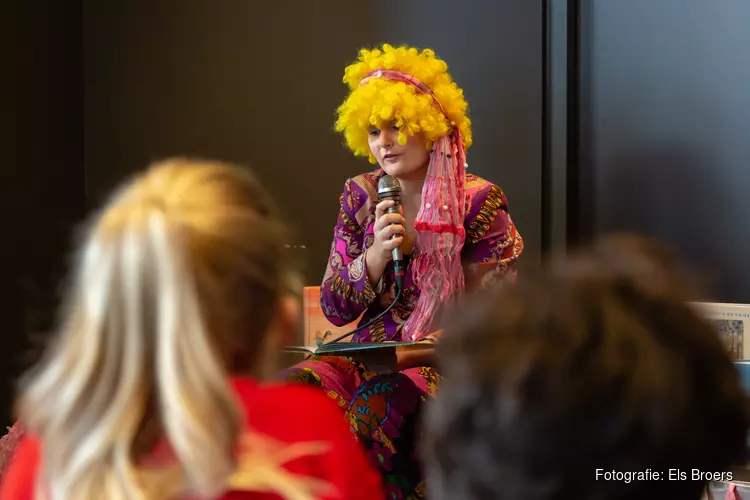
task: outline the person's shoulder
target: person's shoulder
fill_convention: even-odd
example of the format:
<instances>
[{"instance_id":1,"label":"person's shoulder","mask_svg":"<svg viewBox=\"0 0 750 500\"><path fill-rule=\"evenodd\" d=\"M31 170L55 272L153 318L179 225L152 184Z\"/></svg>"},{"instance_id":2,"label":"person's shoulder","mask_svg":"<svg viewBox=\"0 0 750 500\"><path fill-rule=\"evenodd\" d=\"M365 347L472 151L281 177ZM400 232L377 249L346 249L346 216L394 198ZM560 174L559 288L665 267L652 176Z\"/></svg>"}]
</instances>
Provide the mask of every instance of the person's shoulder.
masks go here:
<instances>
[{"instance_id":1,"label":"person's shoulder","mask_svg":"<svg viewBox=\"0 0 750 500\"><path fill-rule=\"evenodd\" d=\"M233 381L234 386L241 398L247 397L251 398L255 401L262 400L266 401L281 400L291 398L296 401L305 400L328 399L323 395L319 389L303 384L298 384L282 382L262 382L247 378L237 377Z\"/></svg>"},{"instance_id":2,"label":"person's shoulder","mask_svg":"<svg viewBox=\"0 0 750 500\"><path fill-rule=\"evenodd\" d=\"M465 183L467 205L465 220L465 226L467 230L467 242L475 243L482 239L495 220L498 214L508 211L507 200L503 190L495 184L474 174L467 174Z\"/></svg>"},{"instance_id":3,"label":"person's shoulder","mask_svg":"<svg viewBox=\"0 0 750 500\"><path fill-rule=\"evenodd\" d=\"M382 169L379 168L369 172L363 173L349 179L348 179L347 183L354 184L358 186L361 186L367 189L374 189L374 192L377 193L377 187L378 183L385 173Z\"/></svg>"},{"instance_id":4,"label":"person's shoulder","mask_svg":"<svg viewBox=\"0 0 750 500\"><path fill-rule=\"evenodd\" d=\"M467 198L473 202L483 202L490 197L505 199L505 195L502 189L497 185L492 182L474 174L467 173L465 179L465 186Z\"/></svg>"},{"instance_id":5,"label":"person's shoulder","mask_svg":"<svg viewBox=\"0 0 750 500\"><path fill-rule=\"evenodd\" d=\"M24 433L20 438L16 446L12 449L7 450L9 456L6 457L7 461L4 465L4 469L0 475L0 499L17 500L34 498L35 485L38 466L41 456L41 443L37 437L29 433Z\"/></svg>"},{"instance_id":6,"label":"person's shoulder","mask_svg":"<svg viewBox=\"0 0 750 500\"><path fill-rule=\"evenodd\" d=\"M232 381L243 402L247 416L247 427L259 435L269 438L276 442L295 446L292 453L286 453L292 458L283 465L290 473L320 479L333 489L328 493L315 498L361 500L368 499L383 499L380 476L372 467L350 431L343 408L332 399L320 388L303 384L277 383L260 383L246 379ZM299 453L306 449L306 454Z\"/></svg>"},{"instance_id":7,"label":"person's shoulder","mask_svg":"<svg viewBox=\"0 0 750 500\"><path fill-rule=\"evenodd\" d=\"M360 225L369 213L374 213L374 208L378 201L377 188L379 180L384 174L383 170L380 169L373 171L361 174L346 180L343 193L340 198L341 206L350 216L358 215L356 218Z\"/></svg>"},{"instance_id":8,"label":"person's shoulder","mask_svg":"<svg viewBox=\"0 0 750 500\"><path fill-rule=\"evenodd\" d=\"M333 400L320 389L302 384L275 382L260 383L250 379L234 379L234 386L243 406L247 409L249 423L254 427L277 427L294 426L297 430L314 429L319 424L323 427L332 420L343 422L343 412ZM300 421L304 421L306 425L299 425ZM294 429L289 429L295 434ZM289 436L293 438L299 436Z\"/></svg>"},{"instance_id":9,"label":"person's shoulder","mask_svg":"<svg viewBox=\"0 0 750 500\"><path fill-rule=\"evenodd\" d=\"M467 203L466 217L468 222L480 215L480 212L489 212L493 213L502 208L507 209L507 200L505 194L501 188L495 184L474 174L466 174L465 188Z\"/></svg>"},{"instance_id":10,"label":"person's shoulder","mask_svg":"<svg viewBox=\"0 0 750 500\"><path fill-rule=\"evenodd\" d=\"M347 179L345 183L345 194L353 192L357 192L371 199L377 199L377 188L379 180L384 174L381 168L373 171L364 173Z\"/></svg>"}]
</instances>

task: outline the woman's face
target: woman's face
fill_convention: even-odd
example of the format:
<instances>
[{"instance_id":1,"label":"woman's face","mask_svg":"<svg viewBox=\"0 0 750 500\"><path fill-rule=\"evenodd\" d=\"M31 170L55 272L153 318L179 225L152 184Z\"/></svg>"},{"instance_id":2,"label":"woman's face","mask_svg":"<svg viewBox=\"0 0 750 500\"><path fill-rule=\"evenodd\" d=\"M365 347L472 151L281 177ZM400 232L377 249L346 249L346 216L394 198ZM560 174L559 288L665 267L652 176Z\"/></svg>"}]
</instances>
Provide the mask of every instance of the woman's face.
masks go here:
<instances>
[{"instance_id":1,"label":"woman's face","mask_svg":"<svg viewBox=\"0 0 750 500\"><path fill-rule=\"evenodd\" d=\"M425 146L425 138L422 132L408 137L406 144L402 145L398 143L399 128L393 125L382 128L373 127L369 129L368 138L370 150L381 167L387 174L403 180L423 179L426 174L429 158L429 153Z\"/></svg>"}]
</instances>

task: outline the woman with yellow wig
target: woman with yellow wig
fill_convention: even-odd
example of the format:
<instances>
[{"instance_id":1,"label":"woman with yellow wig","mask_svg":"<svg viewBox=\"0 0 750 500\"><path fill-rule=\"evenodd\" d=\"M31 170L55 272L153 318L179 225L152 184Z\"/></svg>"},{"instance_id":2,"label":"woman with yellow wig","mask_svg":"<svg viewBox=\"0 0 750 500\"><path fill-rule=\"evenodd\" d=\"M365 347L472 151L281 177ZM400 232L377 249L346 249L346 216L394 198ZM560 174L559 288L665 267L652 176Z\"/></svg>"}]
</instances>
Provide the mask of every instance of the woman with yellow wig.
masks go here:
<instances>
[{"instance_id":1,"label":"woman with yellow wig","mask_svg":"<svg viewBox=\"0 0 750 500\"><path fill-rule=\"evenodd\" d=\"M404 341L438 341L439 335L437 316L441 309L469 289L495 282L515 273L515 264L523 249L523 242L508 214L506 197L496 185L467 172L465 151L471 144L471 125L463 93L448 73L446 64L430 50L384 45L379 49L361 51L357 60L346 68L343 80L351 92L339 109L335 129L343 134L354 155L366 157L379 169L346 180L327 269L321 291L321 306L329 321L341 327L360 318L360 329L351 340L361 342ZM434 349L400 353L388 358L369 356L356 361L341 357L311 358L284 373L290 379L321 386L345 410L353 430L380 468L392 498L422 498L424 491L416 448L416 417L421 403L434 393L439 376L433 365ZM395 202L378 198L378 184L386 174L399 181L401 192L399 208L390 212ZM391 252L398 246L403 253L405 266L403 280L395 270Z\"/></svg>"}]
</instances>

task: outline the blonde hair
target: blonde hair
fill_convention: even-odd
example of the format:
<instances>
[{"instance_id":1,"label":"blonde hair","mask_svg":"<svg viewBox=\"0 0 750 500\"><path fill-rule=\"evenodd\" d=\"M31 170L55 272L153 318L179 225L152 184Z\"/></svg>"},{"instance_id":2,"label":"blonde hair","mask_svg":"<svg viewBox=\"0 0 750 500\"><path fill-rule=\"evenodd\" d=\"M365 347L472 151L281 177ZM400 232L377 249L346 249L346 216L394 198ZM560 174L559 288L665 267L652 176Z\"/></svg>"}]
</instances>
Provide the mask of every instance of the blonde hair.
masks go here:
<instances>
[{"instance_id":1,"label":"blonde hair","mask_svg":"<svg viewBox=\"0 0 750 500\"><path fill-rule=\"evenodd\" d=\"M244 418L228 378L239 352L250 366L261 356L266 332L289 276L284 258L285 230L271 201L249 170L211 161L173 159L155 165L118 191L88 228L72 278L59 335L43 361L25 382L19 408L22 422L43 442L43 461L37 490L52 499L112 499L165 497L186 494L213 497L222 493L237 465L233 454L243 432ZM161 439L167 440L178 467L176 481L165 480L166 470L139 471L138 462ZM170 495L160 488L174 482Z\"/></svg>"},{"instance_id":2,"label":"blonde hair","mask_svg":"<svg viewBox=\"0 0 750 500\"><path fill-rule=\"evenodd\" d=\"M350 93L338 109L335 130L343 133L347 144L356 156L366 156L373 165L376 161L369 148L368 132L371 127L383 128L387 124L394 123L400 130L397 140L404 145L408 137L420 133L424 134L426 141L425 147L429 148L436 140L447 135L455 125L460 131L465 149L470 148L472 141L471 122L468 116L468 106L462 91L452 79L446 63L435 55L434 51L427 49L420 51L416 48L405 46L394 47L386 43L379 49L361 50L357 60L346 68L343 82L350 88ZM400 71L417 78L430 89L444 110L445 116L436 108L431 96L418 92L412 85L398 81L376 78L361 86L362 80L371 72L379 69Z\"/></svg>"}]
</instances>

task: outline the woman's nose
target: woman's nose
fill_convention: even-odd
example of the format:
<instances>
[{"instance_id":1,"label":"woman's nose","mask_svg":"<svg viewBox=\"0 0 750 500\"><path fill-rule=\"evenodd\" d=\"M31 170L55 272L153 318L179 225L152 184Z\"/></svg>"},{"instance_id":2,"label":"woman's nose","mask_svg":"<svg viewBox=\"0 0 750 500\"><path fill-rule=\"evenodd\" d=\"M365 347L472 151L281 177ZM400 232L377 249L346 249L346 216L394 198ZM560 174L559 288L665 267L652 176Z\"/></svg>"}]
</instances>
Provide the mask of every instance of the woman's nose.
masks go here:
<instances>
[{"instance_id":1,"label":"woman's nose","mask_svg":"<svg viewBox=\"0 0 750 500\"><path fill-rule=\"evenodd\" d=\"M394 138L393 131L386 128L385 130L381 130L380 134L378 138L380 147L383 148L391 147L394 143Z\"/></svg>"}]
</instances>

